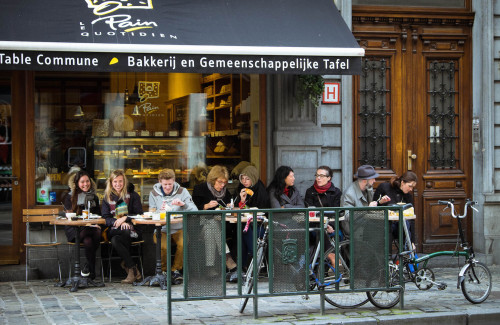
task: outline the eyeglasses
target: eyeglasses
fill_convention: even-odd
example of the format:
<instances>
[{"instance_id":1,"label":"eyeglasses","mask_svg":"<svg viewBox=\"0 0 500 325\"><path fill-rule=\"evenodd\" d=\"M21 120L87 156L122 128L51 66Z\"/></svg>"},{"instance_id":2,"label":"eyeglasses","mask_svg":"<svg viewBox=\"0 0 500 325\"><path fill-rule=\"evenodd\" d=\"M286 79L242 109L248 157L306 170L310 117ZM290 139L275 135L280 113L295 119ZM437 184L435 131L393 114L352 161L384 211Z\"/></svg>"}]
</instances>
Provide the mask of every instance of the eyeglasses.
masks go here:
<instances>
[{"instance_id":1,"label":"eyeglasses","mask_svg":"<svg viewBox=\"0 0 500 325\"><path fill-rule=\"evenodd\" d=\"M221 184L225 184L228 182L224 180L216 180L217 183Z\"/></svg>"},{"instance_id":2,"label":"eyeglasses","mask_svg":"<svg viewBox=\"0 0 500 325\"><path fill-rule=\"evenodd\" d=\"M315 178L326 178L330 176L327 175L319 174L315 174Z\"/></svg>"}]
</instances>

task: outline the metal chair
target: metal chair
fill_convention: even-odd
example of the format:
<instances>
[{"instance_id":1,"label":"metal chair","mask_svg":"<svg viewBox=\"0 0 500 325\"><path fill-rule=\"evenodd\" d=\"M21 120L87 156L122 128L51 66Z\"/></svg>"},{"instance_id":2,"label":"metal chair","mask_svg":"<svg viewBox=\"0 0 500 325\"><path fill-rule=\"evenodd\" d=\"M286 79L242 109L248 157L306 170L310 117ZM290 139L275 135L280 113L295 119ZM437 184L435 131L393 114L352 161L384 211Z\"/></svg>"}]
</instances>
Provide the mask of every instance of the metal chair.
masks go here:
<instances>
[{"instance_id":1,"label":"metal chair","mask_svg":"<svg viewBox=\"0 0 500 325\"><path fill-rule=\"evenodd\" d=\"M98 256L96 256L96 260L98 259L100 260L101 270L101 277L103 284L104 282L104 270L103 263L102 254L98 254ZM73 254L69 254L70 258L69 259L69 277L71 277L72 273L72 267L74 263L73 258L74 258ZM70 242L68 241L67 243L69 246L74 248L75 244L74 242ZM103 252L102 251L102 246L108 242L102 241L100 243L101 246L99 251ZM84 244L82 243L80 243L80 249L84 248ZM82 256L82 254L79 255Z\"/></svg>"},{"instance_id":2,"label":"metal chair","mask_svg":"<svg viewBox=\"0 0 500 325\"><path fill-rule=\"evenodd\" d=\"M26 242L24 245L26 248L26 284L28 281L28 277L31 259L30 256L30 249L35 248L49 248L51 247L55 249L57 262L58 262L59 280L62 281L61 270L61 266L58 254L58 247L61 243L57 239L57 230L56 225L52 225L52 230L49 234L49 241L40 241L32 242L30 236L30 223L40 223L40 230L44 230L44 223L49 223L57 218L59 211L58 209L41 209L23 209L23 222L26 223ZM36 258L32 260L37 260Z\"/></svg>"},{"instance_id":3,"label":"metal chair","mask_svg":"<svg viewBox=\"0 0 500 325\"><path fill-rule=\"evenodd\" d=\"M131 242L131 249L135 248L137 250L135 254L132 253L131 256L133 259L137 259L139 260L139 264L141 271L142 278L144 278L143 264L142 259L142 244L144 244L144 240L138 240L140 241L135 241ZM110 241L105 241L104 245L108 245L108 256L106 257L102 257L102 261L107 261L108 264L109 282L113 281L112 280L112 271L111 264L112 260L117 260L122 258L118 256L113 256L113 246ZM103 245L104 244L102 242L101 245Z\"/></svg>"}]
</instances>

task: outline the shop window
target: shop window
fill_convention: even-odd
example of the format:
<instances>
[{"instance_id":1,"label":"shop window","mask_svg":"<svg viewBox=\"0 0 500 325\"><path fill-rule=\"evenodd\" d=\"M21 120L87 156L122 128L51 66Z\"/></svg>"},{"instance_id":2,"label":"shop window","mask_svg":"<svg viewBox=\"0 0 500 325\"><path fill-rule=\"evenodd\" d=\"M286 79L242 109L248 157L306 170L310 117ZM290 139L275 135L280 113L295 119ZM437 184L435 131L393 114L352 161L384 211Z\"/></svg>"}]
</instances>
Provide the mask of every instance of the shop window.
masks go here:
<instances>
[{"instance_id":1,"label":"shop window","mask_svg":"<svg viewBox=\"0 0 500 325\"><path fill-rule=\"evenodd\" d=\"M132 73L121 72L96 74L82 73L37 73L35 81L35 139L36 199L38 204L60 204L68 191L68 178L75 169L86 169L93 177L98 187L98 195L102 198L106 180L112 170L122 168L147 207L150 190L156 182L159 171L165 167L175 170L177 182L191 190L198 183L203 182L210 167L217 164L226 166L235 181L229 183L229 190L233 191L237 187L238 165L243 161L259 164L258 150L251 150L251 138L258 138L251 134L250 124L258 120L259 112L258 99L258 76L245 75L213 74L209 75L172 73L168 74Z\"/></svg>"}]
</instances>

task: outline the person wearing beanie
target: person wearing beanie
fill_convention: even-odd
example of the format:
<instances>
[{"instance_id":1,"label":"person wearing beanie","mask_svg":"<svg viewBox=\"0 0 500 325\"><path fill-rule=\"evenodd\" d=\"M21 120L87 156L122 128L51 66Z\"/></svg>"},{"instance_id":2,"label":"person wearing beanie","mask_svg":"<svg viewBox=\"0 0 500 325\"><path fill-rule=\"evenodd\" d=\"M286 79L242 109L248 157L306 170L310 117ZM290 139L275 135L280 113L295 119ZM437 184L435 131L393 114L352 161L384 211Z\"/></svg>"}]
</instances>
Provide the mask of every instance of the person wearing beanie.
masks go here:
<instances>
[{"instance_id":1,"label":"person wearing beanie","mask_svg":"<svg viewBox=\"0 0 500 325\"><path fill-rule=\"evenodd\" d=\"M257 168L251 165L244 168L239 176L240 183L235 193L237 197L235 201L235 206L241 209L250 208L266 209L270 207L269 197L265 186L259 178ZM253 228L251 223L247 223L250 225L243 230L242 243L243 266L247 266L253 255ZM259 227L258 232L258 236L262 237L265 230L264 227ZM230 280L230 282L238 282L235 274Z\"/></svg>"}]
</instances>

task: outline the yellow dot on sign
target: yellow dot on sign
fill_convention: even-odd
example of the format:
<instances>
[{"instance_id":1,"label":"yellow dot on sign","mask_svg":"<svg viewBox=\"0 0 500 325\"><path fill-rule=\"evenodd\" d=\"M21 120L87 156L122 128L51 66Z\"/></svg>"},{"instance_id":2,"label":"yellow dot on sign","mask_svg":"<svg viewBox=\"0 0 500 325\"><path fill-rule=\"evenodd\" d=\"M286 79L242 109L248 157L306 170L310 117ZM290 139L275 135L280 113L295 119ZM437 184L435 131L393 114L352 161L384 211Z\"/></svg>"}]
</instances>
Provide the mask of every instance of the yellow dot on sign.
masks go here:
<instances>
[{"instance_id":1,"label":"yellow dot on sign","mask_svg":"<svg viewBox=\"0 0 500 325\"><path fill-rule=\"evenodd\" d=\"M115 57L113 58L112 58L109 64L110 65L112 65L117 63L120 61Z\"/></svg>"}]
</instances>

